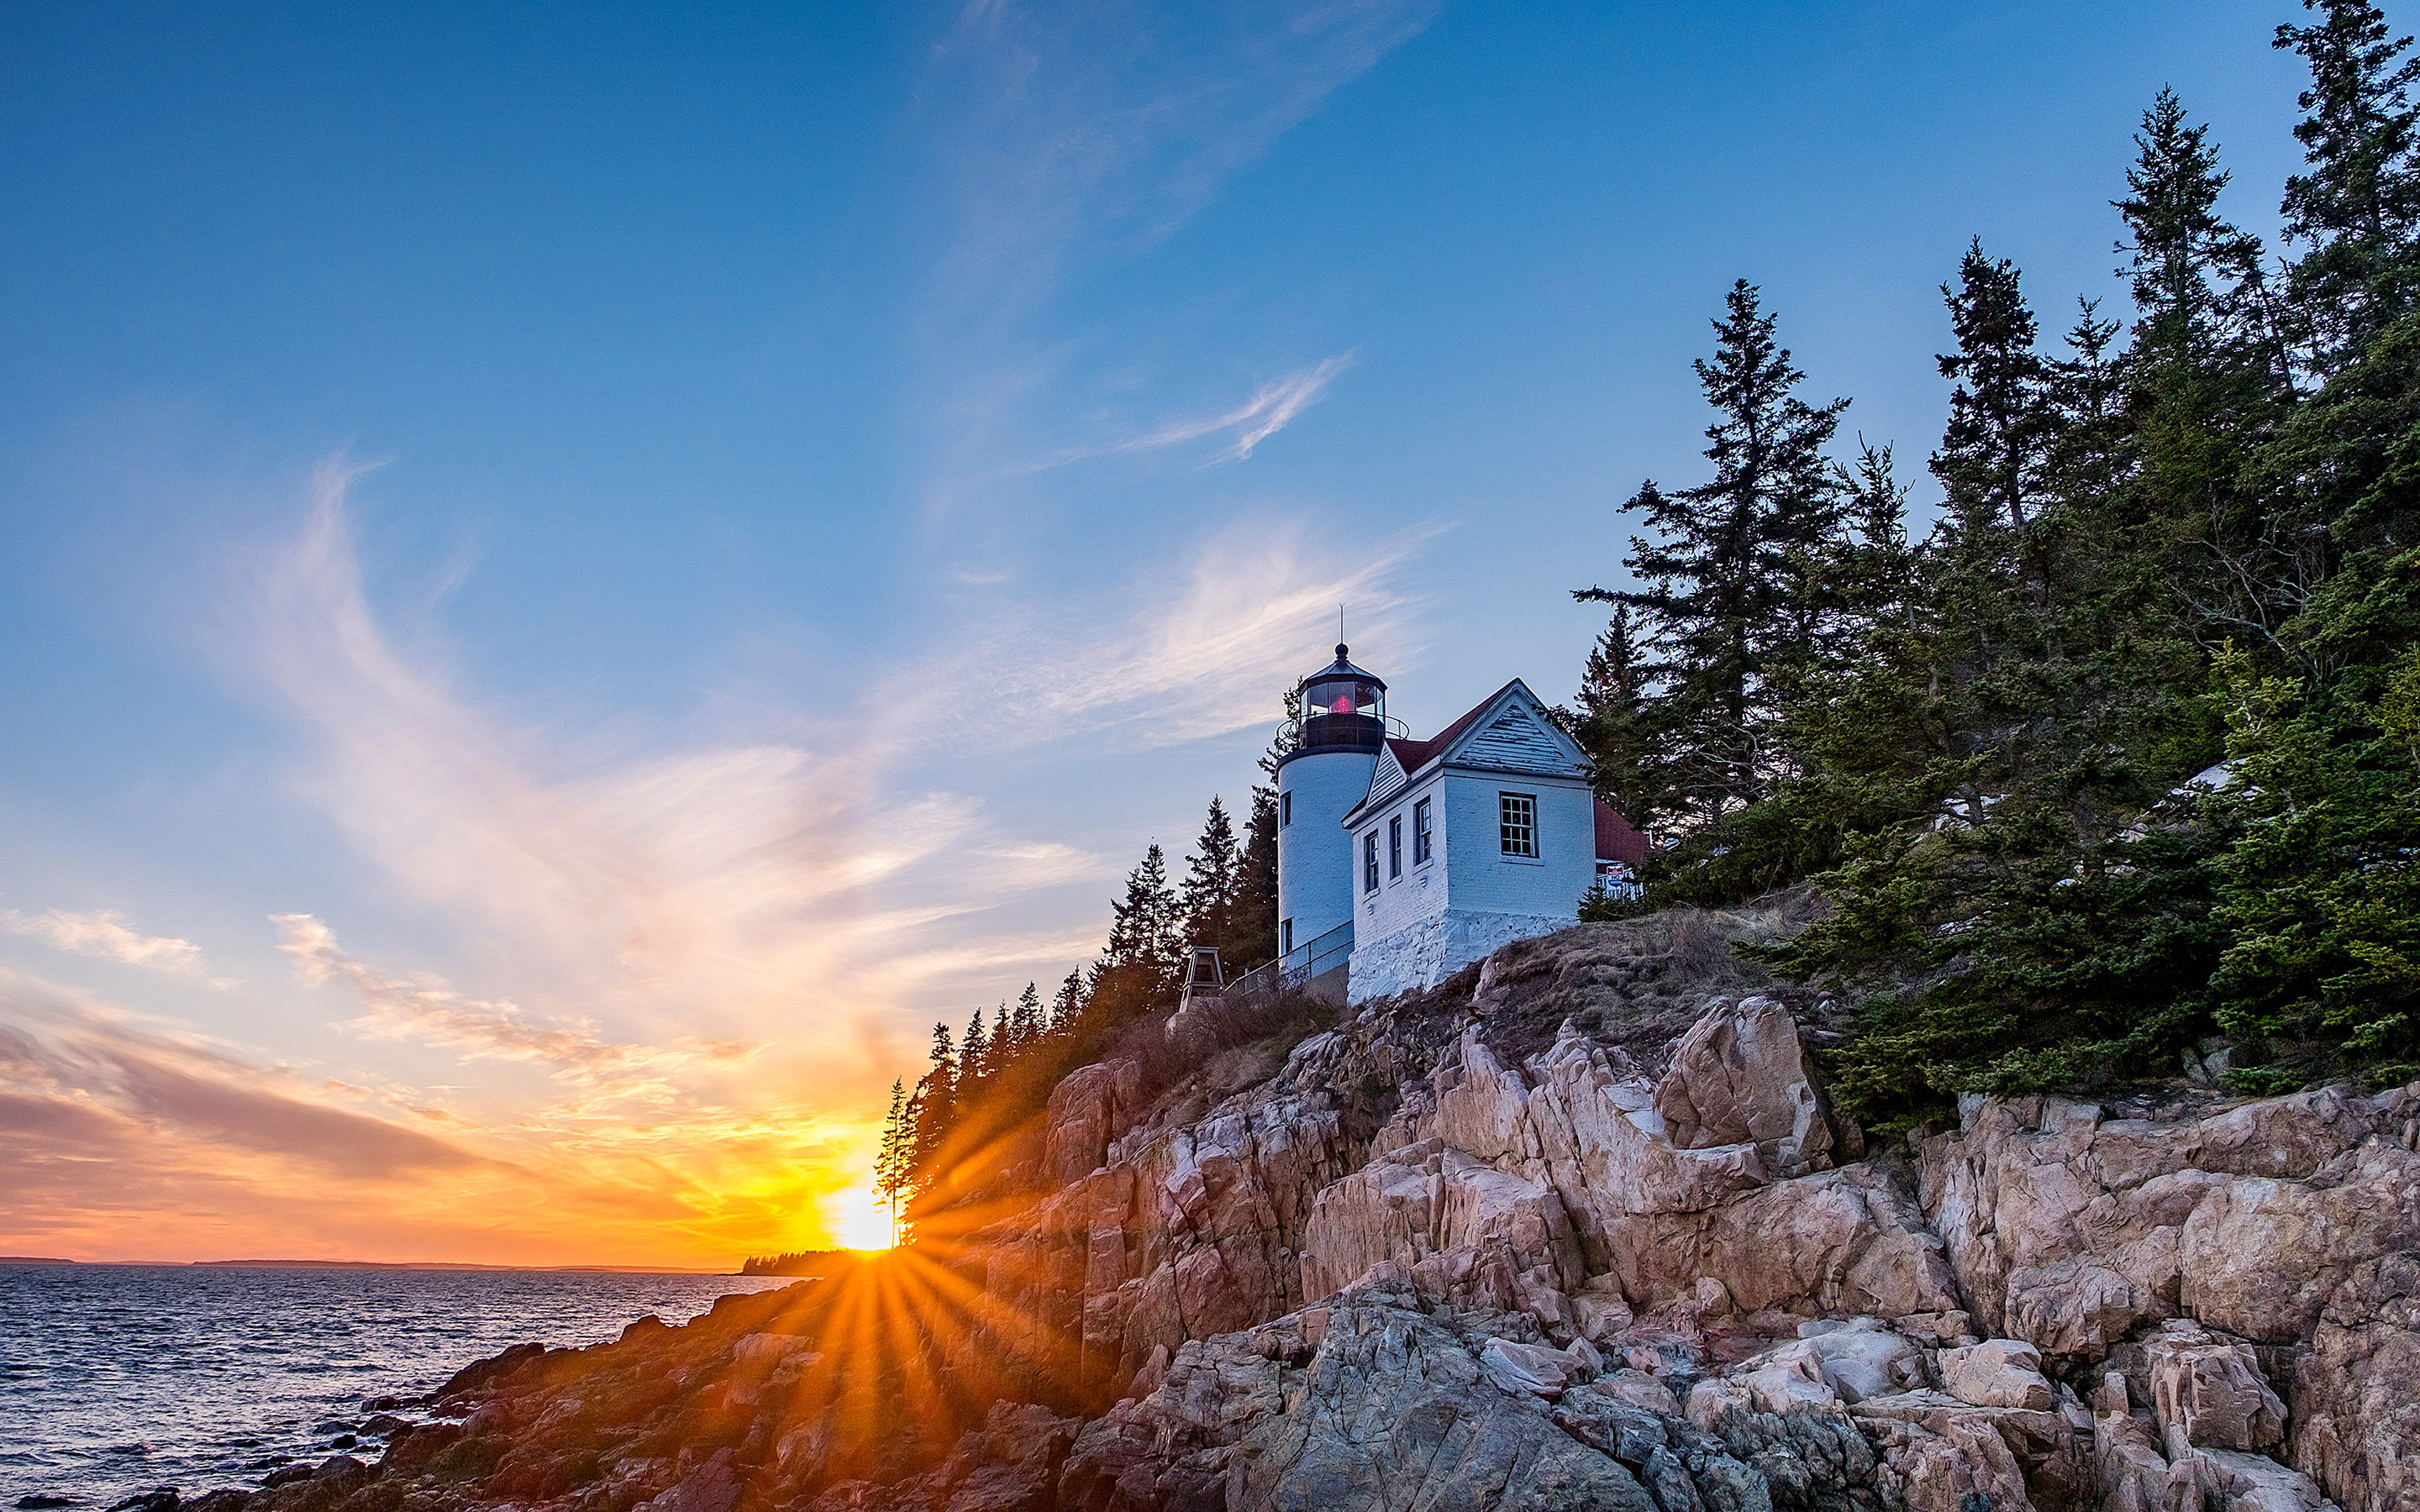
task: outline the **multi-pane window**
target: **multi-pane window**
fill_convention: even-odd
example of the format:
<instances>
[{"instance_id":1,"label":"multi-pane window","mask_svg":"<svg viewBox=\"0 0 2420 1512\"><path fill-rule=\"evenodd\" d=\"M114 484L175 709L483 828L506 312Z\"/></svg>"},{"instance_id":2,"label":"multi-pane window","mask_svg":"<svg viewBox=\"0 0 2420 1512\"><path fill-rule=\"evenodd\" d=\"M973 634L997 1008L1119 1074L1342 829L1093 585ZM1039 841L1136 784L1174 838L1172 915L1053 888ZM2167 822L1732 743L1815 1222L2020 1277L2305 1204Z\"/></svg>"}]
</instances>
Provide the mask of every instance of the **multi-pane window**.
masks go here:
<instances>
[{"instance_id":1,"label":"multi-pane window","mask_svg":"<svg viewBox=\"0 0 2420 1512\"><path fill-rule=\"evenodd\" d=\"M1502 854L1509 856L1534 857L1538 856L1535 801L1534 795L1510 793L1499 793L1501 846Z\"/></svg>"},{"instance_id":2,"label":"multi-pane window","mask_svg":"<svg viewBox=\"0 0 2420 1512\"><path fill-rule=\"evenodd\" d=\"M1390 880L1400 878L1403 872L1403 821L1400 815L1389 820L1388 828L1388 875Z\"/></svg>"},{"instance_id":3,"label":"multi-pane window","mask_svg":"<svg viewBox=\"0 0 2420 1512\"><path fill-rule=\"evenodd\" d=\"M1373 891L1379 887L1378 833L1373 829L1363 836L1364 891Z\"/></svg>"},{"instance_id":4,"label":"multi-pane window","mask_svg":"<svg viewBox=\"0 0 2420 1512\"><path fill-rule=\"evenodd\" d=\"M1280 823L1281 827L1291 825L1291 792L1280 795Z\"/></svg>"},{"instance_id":5,"label":"multi-pane window","mask_svg":"<svg viewBox=\"0 0 2420 1512\"><path fill-rule=\"evenodd\" d=\"M1427 863L1432 857L1431 800L1423 797L1413 806L1413 857L1415 865Z\"/></svg>"}]
</instances>

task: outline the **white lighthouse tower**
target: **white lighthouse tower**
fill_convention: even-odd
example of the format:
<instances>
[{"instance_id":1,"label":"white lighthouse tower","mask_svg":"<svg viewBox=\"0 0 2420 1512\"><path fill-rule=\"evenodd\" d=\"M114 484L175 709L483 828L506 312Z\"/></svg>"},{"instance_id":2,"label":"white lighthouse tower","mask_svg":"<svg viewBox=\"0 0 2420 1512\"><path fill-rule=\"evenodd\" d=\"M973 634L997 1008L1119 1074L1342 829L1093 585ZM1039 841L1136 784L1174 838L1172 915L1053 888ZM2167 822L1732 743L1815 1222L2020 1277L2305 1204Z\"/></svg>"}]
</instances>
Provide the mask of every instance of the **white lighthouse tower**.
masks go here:
<instances>
[{"instance_id":1,"label":"white lighthouse tower","mask_svg":"<svg viewBox=\"0 0 2420 1512\"><path fill-rule=\"evenodd\" d=\"M1338 643L1334 664L1304 679L1295 746L1276 769L1280 809L1278 836L1280 948L1289 968L1321 972L1342 962L1351 948L1350 933L1326 937L1352 925L1355 916L1353 836L1341 822L1368 795L1374 764L1388 734L1384 681L1350 663L1346 644Z\"/></svg>"}]
</instances>

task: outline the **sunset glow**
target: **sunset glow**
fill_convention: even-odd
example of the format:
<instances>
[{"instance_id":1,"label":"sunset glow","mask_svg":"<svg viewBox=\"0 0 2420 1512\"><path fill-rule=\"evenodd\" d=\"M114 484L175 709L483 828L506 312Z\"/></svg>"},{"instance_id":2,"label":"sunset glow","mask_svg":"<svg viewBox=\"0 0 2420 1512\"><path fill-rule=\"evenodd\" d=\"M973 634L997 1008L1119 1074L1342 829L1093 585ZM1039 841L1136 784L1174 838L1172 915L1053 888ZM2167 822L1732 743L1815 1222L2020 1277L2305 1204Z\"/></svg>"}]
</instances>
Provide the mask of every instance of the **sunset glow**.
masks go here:
<instances>
[{"instance_id":1,"label":"sunset glow","mask_svg":"<svg viewBox=\"0 0 2420 1512\"><path fill-rule=\"evenodd\" d=\"M882 1251L893 1247L895 1232L892 1217L889 1209L876 1205L869 1195L860 1202L856 1191L844 1195L844 1200L836 1205L841 1210L834 1229L837 1245L862 1251Z\"/></svg>"}]
</instances>

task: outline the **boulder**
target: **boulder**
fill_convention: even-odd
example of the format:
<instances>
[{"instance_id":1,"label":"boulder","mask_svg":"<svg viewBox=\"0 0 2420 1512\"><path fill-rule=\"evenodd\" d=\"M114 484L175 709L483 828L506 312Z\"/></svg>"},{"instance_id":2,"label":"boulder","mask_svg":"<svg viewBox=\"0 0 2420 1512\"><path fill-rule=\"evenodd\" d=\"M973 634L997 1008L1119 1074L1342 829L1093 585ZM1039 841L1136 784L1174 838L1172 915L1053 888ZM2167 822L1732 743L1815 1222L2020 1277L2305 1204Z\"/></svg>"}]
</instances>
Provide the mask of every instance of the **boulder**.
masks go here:
<instances>
[{"instance_id":1,"label":"boulder","mask_svg":"<svg viewBox=\"0 0 2420 1512\"><path fill-rule=\"evenodd\" d=\"M1878 1319L1868 1317L1801 1324L1802 1342L1814 1355L1823 1381L1846 1404L1925 1384L1923 1351L1906 1337L1889 1330Z\"/></svg>"},{"instance_id":2,"label":"boulder","mask_svg":"<svg viewBox=\"0 0 2420 1512\"><path fill-rule=\"evenodd\" d=\"M1978 1505L1992 1512L2031 1512L2033 1505L2022 1467L2002 1434L1990 1423L1961 1415L1947 1421L1939 1431L1910 1426L1892 1438L1885 1456L1905 1504L1916 1512L1974 1512Z\"/></svg>"},{"instance_id":3,"label":"boulder","mask_svg":"<svg viewBox=\"0 0 2420 1512\"><path fill-rule=\"evenodd\" d=\"M2204 1508L2236 1512L2333 1512L2334 1506L2311 1477L2263 1456L2224 1449L2196 1449L2190 1451L2194 1470L2202 1486Z\"/></svg>"},{"instance_id":4,"label":"boulder","mask_svg":"<svg viewBox=\"0 0 2420 1512\"><path fill-rule=\"evenodd\" d=\"M2142 1344L2156 1418L2163 1428L2180 1427L2190 1443L2206 1448L2256 1451L2280 1443L2285 1435L2287 1410L2267 1381L2251 1349L2241 1342L2223 1339L2191 1321L2177 1319L2163 1325Z\"/></svg>"},{"instance_id":5,"label":"boulder","mask_svg":"<svg viewBox=\"0 0 2420 1512\"><path fill-rule=\"evenodd\" d=\"M1124 1132L1140 1109L1141 1080L1140 1065L1128 1059L1078 1068L1059 1082L1048 1098L1044 1175L1055 1185L1066 1185L1103 1165L1110 1142Z\"/></svg>"},{"instance_id":6,"label":"boulder","mask_svg":"<svg viewBox=\"0 0 2420 1512\"><path fill-rule=\"evenodd\" d=\"M1675 1047L1671 1067L1654 1088L1653 1106L1668 1139L1682 1149L1745 1144L1774 1149L1776 1168L1789 1174L1827 1165L1832 1138L1792 1015L1768 997L1743 999L1716 998Z\"/></svg>"},{"instance_id":7,"label":"boulder","mask_svg":"<svg viewBox=\"0 0 2420 1512\"><path fill-rule=\"evenodd\" d=\"M2420 1253L2406 1251L2357 1265L2333 1293L2306 1354L2298 1360L2291 1390L2291 1462L2317 1478L2348 1508L2420 1508Z\"/></svg>"},{"instance_id":8,"label":"boulder","mask_svg":"<svg viewBox=\"0 0 2420 1512\"><path fill-rule=\"evenodd\" d=\"M1757 1411L1779 1414L1802 1408L1836 1409L1841 1400L1825 1381L1820 1358L1808 1343L1798 1341L1769 1352L1752 1368L1736 1377Z\"/></svg>"},{"instance_id":9,"label":"boulder","mask_svg":"<svg viewBox=\"0 0 2420 1512\"><path fill-rule=\"evenodd\" d=\"M1480 1365L1489 1381L1506 1392L1523 1392L1549 1398L1559 1395L1575 1371L1575 1361L1562 1350L1491 1337L1481 1348L1479 1354Z\"/></svg>"},{"instance_id":10,"label":"boulder","mask_svg":"<svg viewBox=\"0 0 2420 1512\"><path fill-rule=\"evenodd\" d=\"M679 1482L641 1505L641 1512L731 1512L739 1498L740 1484L732 1468L733 1451L725 1449L716 1451L702 1465Z\"/></svg>"},{"instance_id":11,"label":"boulder","mask_svg":"<svg viewBox=\"0 0 2420 1512\"><path fill-rule=\"evenodd\" d=\"M1393 1152L1321 1191L1313 1201L1302 1242L1302 1294L1310 1299L1333 1294L1385 1261L1419 1268L1431 1257L1468 1252L1462 1263L1426 1268L1438 1300L1505 1304L1522 1301L1516 1281L1504 1295L1475 1295L1457 1284L1467 1277L1485 1250L1512 1278L1534 1272L1546 1290L1578 1289L1583 1280L1579 1248L1560 1198L1552 1186L1504 1171L1432 1140ZM1545 1303L1542 1310L1559 1316L1564 1310L1560 1303Z\"/></svg>"},{"instance_id":12,"label":"boulder","mask_svg":"<svg viewBox=\"0 0 2420 1512\"><path fill-rule=\"evenodd\" d=\"M2031 1345L2020 1340L1990 1339L1973 1347L1943 1350L1938 1358L1944 1390L1959 1400L1975 1406L2050 1411L2056 1405L2056 1396L2040 1368L2040 1353Z\"/></svg>"},{"instance_id":13,"label":"boulder","mask_svg":"<svg viewBox=\"0 0 2420 1512\"><path fill-rule=\"evenodd\" d=\"M1223 1506L1230 1512L1313 1506L1324 1512L1373 1512L1399 1507L1590 1508L1661 1512L1656 1502L1622 1464L1560 1427L1533 1389L1499 1386L1489 1356L1528 1371L1561 1351L1513 1352L1518 1341L1466 1336L1447 1322L1413 1308L1408 1291L1357 1289L1329 1305L1315 1346L1295 1316L1240 1334L1184 1344L1158 1390L1117 1407L1080 1433L1060 1484L1061 1504L1073 1507Z\"/></svg>"},{"instance_id":14,"label":"boulder","mask_svg":"<svg viewBox=\"0 0 2420 1512\"><path fill-rule=\"evenodd\" d=\"M1636 1369L1625 1368L1598 1378L1590 1388L1602 1398L1665 1417L1682 1416L1682 1408L1668 1385L1652 1376Z\"/></svg>"},{"instance_id":15,"label":"boulder","mask_svg":"<svg viewBox=\"0 0 2420 1512\"><path fill-rule=\"evenodd\" d=\"M2103 1512L2199 1512L2198 1489L2190 1469L2173 1469L2160 1450L2149 1427L2120 1409L2096 1413L2093 1431L2094 1465L2103 1491Z\"/></svg>"}]
</instances>

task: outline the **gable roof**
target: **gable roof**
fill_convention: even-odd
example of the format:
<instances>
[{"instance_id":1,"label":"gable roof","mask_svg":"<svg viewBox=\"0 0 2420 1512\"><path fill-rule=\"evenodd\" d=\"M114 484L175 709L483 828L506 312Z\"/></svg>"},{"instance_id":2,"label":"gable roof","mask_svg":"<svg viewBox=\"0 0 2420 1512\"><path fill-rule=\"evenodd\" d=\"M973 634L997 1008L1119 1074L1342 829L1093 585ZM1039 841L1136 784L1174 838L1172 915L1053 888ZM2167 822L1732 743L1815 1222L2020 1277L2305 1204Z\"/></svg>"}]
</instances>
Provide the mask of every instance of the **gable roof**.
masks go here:
<instances>
[{"instance_id":1,"label":"gable roof","mask_svg":"<svg viewBox=\"0 0 2420 1512\"><path fill-rule=\"evenodd\" d=\"M1651 849L1647 839L1637 831L1616 810L1599 798L1594 805L1595 855L1599 861L1620 861L1634 867L1644 859Z\"/></svg>"},{"instance_id":2,"label":"gable roof","mask_svg":"<svg viewBox=\"0 0 2420 1512\"><path fill-rule=\"evenodd\" d=\"M1363 797L1339 821L1349 828L1371 803L1373 795L1381 795L1385 756L1391 755L1403 773L1402 780L1383 783L1383 794L1389 795L1418 780L1427 769L1436 764L1478 728L1484 717L1500 708L1516 690L1543 713L1546 705L1516 677L1481 702L1427 741L1388 736L1380 761L1373 764L1372 781ZM1569 744L1569 735L1548 719L1541 721L1560 740Z\"/></svg>"}]
</instances>

